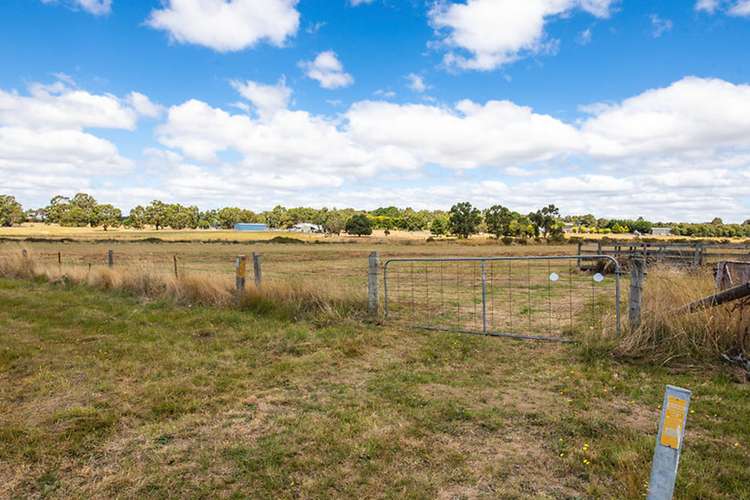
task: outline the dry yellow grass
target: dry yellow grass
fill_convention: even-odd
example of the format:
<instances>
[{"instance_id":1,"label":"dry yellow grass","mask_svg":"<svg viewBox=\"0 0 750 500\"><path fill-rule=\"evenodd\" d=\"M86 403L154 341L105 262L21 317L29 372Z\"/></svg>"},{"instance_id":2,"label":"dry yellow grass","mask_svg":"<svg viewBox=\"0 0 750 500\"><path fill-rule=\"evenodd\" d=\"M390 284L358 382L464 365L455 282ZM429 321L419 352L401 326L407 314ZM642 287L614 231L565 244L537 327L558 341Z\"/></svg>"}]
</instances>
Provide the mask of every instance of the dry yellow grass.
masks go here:
<instances>
[{"instance_id":1,"label":"dry yellow grass","mask_svg":"<svg viewBox=\"0 0 750 500\"><path fill-rule=\"evenodd\" d=\"M617 347L617 352L623 355L649 358L664 363L673 361L690 362L707 359L717 359L719 355L727 353L750 353L750 303L740 301L691 313L680 312L679 307L716 293L713 275L710 269L688 270L682 268L661 266L649 269L644 288L644 297L641 328L630 330Z\"/></svg>"},{"instance_id":2,"label":"dry yellow grass","mask_svg":"<svg viewBox=\"0 0 750 500\"><path fill-rule=\"evenodd\" d=\"M178 304L223 307L238 307L245 309L279 313L292 319L304 317L321 320L338 319L360 316L366 309L366 299L364 293L331 280L327 284L298 281L277 281L265 284L259 289L250 283L242 294L236 291L232 282L228 277L217 277L206 274L181 273L177 276L159 271L151 266L132 266L115 269L106 267L54 266L39 263L29 249L0 257L0 277L20 279L34 279L63 284L82 284L99 290L117 290L148 299L171 300Z\"/></svg>"}]
</instances>

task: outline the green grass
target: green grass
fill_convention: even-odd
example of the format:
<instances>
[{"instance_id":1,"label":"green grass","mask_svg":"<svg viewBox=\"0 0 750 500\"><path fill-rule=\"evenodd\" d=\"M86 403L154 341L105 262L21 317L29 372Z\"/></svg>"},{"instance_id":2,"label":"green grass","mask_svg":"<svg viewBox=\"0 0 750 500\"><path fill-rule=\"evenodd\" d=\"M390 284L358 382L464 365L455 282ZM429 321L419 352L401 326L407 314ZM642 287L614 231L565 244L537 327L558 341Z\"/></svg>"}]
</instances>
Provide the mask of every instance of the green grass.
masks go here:
<instances>
[{"instance_id":1,"label":"green grass","mask_svg":"<svg viewBox=\"0 0 750 500\"><path fill-rule=\"evenodd\" d=\"M187 308L136 299L119 293L0 279L0 497L253 497L257 498L330 497L429 498L437 497L641 498L645 492L664 384L687 386L695 392L675 498L750 498L750 390L721 367L678 371L613 361L600 351L583 351L578 347L373 327L345 321L323 326L226 309Z\"/></svg>"}]
</instances>

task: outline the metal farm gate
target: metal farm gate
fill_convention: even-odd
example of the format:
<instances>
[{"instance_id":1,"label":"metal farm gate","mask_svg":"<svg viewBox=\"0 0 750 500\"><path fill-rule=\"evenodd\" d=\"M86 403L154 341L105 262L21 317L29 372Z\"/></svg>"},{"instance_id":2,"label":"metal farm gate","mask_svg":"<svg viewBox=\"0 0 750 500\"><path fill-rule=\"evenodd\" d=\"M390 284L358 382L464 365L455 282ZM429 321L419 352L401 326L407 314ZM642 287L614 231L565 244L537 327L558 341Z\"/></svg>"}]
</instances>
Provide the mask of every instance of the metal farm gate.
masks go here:
<instances>
[{"instance_id":1,"label":"metal farm gate","mask_svg":"<svg viewBox=\"0 0 750 500\"><path fill-rule=\"evenodd\" d=\"M561 256L447 258L389 258L383 265L384 291L384 312L386 320L417 328L526 339L566 341L584 333L620 335L620 266L613 257L601 255Z\"/></svg>"}]
</instances>

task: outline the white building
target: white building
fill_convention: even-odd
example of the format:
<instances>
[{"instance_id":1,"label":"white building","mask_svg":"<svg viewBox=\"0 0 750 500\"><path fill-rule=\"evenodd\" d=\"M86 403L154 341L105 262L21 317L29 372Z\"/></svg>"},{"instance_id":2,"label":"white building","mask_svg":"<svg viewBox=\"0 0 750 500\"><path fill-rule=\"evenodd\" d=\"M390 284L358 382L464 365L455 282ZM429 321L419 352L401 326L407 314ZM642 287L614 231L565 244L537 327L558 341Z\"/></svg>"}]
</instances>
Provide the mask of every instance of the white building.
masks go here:
<instances>
[{"instance_id":1,"label":"white building","mask_svg":"<svg viewBox=\"0 0 750 500\"><path fill-rule=\"evenodd\" d=\"M308 233L323 233L323 228L319 225L314 224L310 223L297 223L289 230L293 232Z\"/></svg>"},{"instance_id":2,"label":"white building","mask_svg":"<svg viewBox=\"0 0 750 500\"><path fill-rule=\"evenodd\" d=\"M669 227L653 227L652 230L652 235L657 236L667 236L671 235L671 228Z\"/></svg>"}]
</instances>

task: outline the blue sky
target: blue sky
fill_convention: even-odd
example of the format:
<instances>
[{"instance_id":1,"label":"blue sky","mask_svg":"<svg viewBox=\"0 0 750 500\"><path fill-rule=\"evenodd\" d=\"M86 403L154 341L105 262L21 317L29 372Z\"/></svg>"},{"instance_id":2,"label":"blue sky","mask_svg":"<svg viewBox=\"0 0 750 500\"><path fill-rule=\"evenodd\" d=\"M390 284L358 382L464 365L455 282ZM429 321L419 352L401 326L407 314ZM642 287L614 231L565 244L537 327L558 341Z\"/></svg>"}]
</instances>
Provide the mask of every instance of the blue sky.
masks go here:
<instances>
[{"instance_id":1,"label":"blue sky","mask_svg":"<svg viewBox=\"0 0 750 500\"><path fill-rule=\"evenodd\" d=\"M466 0L460 1L362 0L4 0L0 14L0 191L14 194L27 206L43 206L52 195L86 191L126 209L154 198L211 207L237 205L258 210L278 204L370 208L388 204L441 209L465 198L484 208L497 202L525 212L552 201L566 213L594 212L599 215L701 221L718 216L734 221L750 219L750 0L685 0L638 2L631 0Z\"/></svg>"}]
</instances>

